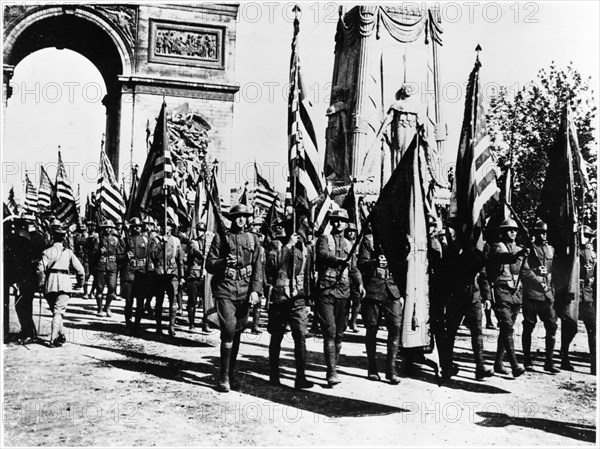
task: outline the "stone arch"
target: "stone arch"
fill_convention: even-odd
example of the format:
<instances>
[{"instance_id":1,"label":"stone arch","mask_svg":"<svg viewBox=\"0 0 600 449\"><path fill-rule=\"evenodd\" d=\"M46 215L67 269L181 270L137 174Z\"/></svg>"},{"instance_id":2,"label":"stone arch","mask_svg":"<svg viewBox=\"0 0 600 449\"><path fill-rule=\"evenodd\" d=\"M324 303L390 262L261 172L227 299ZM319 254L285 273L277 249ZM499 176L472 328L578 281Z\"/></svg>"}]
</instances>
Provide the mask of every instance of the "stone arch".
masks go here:
<instances>
[{"instance_id":1,"label":"stone arch","mask_svg":"<svg viewBox=\"0 0 600 449\"><path fill-rule=\"evenodd\" d=\"M130 76L133 70L133 52L132 45L127 43L123 32L114 25L100 13L90 8L72 5L74 6L58 6L37 8L27 12L20 17L5 30L4 47L3 59L5 64L16 65L22 57L17 61L13 60L14 47L21 35L31 26L48 18L64 16L74 16L90 22L103 30L113 43L121 59L122 71L121 75Z\"/></svg>"},{"instance_id":2,"label":"stone arch","mask_svg":"<svg viewBox=\"0 0 600 449\"><path fill-rule=\"evenodd\" d=\"M118 77L130 77L134 70L134 51L135 39L130 29L119 21L118 11L111 10L106 7L71 5L62 6L44 6L13 10L14 14L6 24L3 59L4 63L4 85L6 102L11 93L10 82L14 68L24 58L38 50L50 47L67 48L84 56L98 68L105 82L107 93L103 100L106 111L106 138L105 147L113 166L119 167L120 122L122 99L122 83Z\"/></svg>"}]
</instances>

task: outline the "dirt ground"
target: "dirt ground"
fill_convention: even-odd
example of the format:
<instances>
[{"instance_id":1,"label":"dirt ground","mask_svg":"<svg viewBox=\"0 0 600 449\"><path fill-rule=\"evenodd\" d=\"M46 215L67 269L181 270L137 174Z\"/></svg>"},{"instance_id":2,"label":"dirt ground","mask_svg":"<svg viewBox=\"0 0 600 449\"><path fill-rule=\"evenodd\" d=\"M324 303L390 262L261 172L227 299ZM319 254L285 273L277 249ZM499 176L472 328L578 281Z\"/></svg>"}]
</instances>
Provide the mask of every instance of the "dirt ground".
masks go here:
<instances>
[{"instance_id":1,"label":"dirt ground","mask_svg":"<svg viewBox=\"0 0 600 449\"><path fill-rule=\"evenodd\" d=\"M143 319L148 331L139 337L123 336L123 301L114 302L112 319L96 317L94 300L75 298L71 300L66 319L68 343L62 348L50 348L42 344L3 346L4 374L3 421L5 445L12 446L330 446L360 447L371 446L563 446L592 445L596 440L596 379L589 374L586 333L582 326L572 346L575 371L552 375L543 371L544 330L537 327L533 344L538 372L526 374L517 379L499 375L482 382L475 382L468 330L460 328L456 358L462 371L451 381L438 386L432 368L422 365L412 378L404 377L400 386L366 380L366 357L364 349L364 328L357 334L347 333L340 362L341 384L333 389L326 389L322 342L317 336L308 339L308 378L316 383L312 390L294 391L293 339L285 337L282 353L282 388L268 385L268 334L244 333L238 364L242 389L225 394L215 391L219 352L219 333L188 333L185 316L180 318L177 337L156 337L150 320ZM490 367L496 345L497 330L486 330L485 349ZM47 342L51 316L43 300L40 336ZM386 332L381 331L378 348L383 369ZM37 325L39 301L36 297L34 314ZM516 345L521 347L519 330ZM438 360L435 352L427 357Z\"/></svg>"}]
</instances>

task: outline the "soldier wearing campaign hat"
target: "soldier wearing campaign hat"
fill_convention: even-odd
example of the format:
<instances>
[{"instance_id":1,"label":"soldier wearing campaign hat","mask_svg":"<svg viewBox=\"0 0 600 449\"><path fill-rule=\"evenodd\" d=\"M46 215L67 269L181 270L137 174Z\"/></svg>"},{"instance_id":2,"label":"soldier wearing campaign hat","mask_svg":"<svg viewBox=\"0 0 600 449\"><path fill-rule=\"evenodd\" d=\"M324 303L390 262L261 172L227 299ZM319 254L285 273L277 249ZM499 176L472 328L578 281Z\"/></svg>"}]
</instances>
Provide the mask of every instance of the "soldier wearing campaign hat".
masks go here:
<instances>
[{"instance_id":1,"label":"soldier wearing campaign hat","mask_svg":"<svg viewBox=\"0 0 600 449\"><path fill-rule=\"evenodd\" d=\"M347 211L343 209L330 211L328 218L332 226L331 234L321 235L317 241L316 248L316 267L318 275L316 310L324 341L324 353L327 370L326 378L328 386L331 387L342 382L337 373L337 367L342 345L343 335L347 327L350 304L350 295L351 283L357 287L362 298L365 294L360 273L356 265L356 257L349 257L353 245L344 235L349 220Z\"/></svg>"},{"instance_id":2,"label":"soldier wearing campaign hat","mask_svg":"<svg viewBox=\"0 0 600 449\"><path fill-rule=\"evenodd\" d=\"M122 240L114 235L115 225L112 220L106 219L100 224L101 234L94 242L93 251L93 258L96 262L94 277L97 288L96 295L97 311L97 315L111 317L112 314L110 306L116 295L117 272L118 266L124 258L124 244ZM105 285L107 286L106 302L103 308L103 300L102 295Z\"/></svg>"},{"instance_id":3,"label":"soldier wearing campaign hat","mask_svg":"<svg viewBox=\"0 0 600 449\"><path fill-rule=\"evenodd\" d=\"M351 293L350 300L351 298L350 318L349 329L354 333L358 333L357 321L358 317L361 307L361 299L360 294L356 286L353 283L351 286ZM345 236L353 245L356 240L358 230L356 224L352 222L348 222L348 226L345 232Z\"/></svg>"},{"instance_id":4,"label":"soldier wearing campaign hat","mask_svg":"<svg viewBox=\"0 0 600 449\"><path fill-rule=\"evenodd\" d=\"M252 215L248 207L242 204L232 206L227 216L231 221L231 227L226 235L215 234L207 257L206 270L213 275L211 282L213 295L215 299L221 332L221 343L220 372L217 389L222 392L227 392L232 388L237 389L240 385L235 376L235 364L240 345L241 335L245 327L249 314L250 307L260 301L260 296L263 292L263 271L260 242L256 235L246 230L248 217Z\"/></svg>"},{"instance_id":5,"label":"soldier wearing campaign hat","mask_svg":"<svg viewBox=\"0 0 600 449\"><path fill-rule=\"evenodd\" d=\"M538 221L534 228L534 242L532 246L533 251L529 256L529 265L538 267L533 269L530 277L523 279L523 334L522 338L524 361L524 366L527 371L534 371L531 352L532 336L538 316L543 323L546 331L545 342L545 358L544 370L554 373L560 372L553 364L553 355L555 344L555 336L557 328L557 318L554 306L554 290L552 278L552 264L555 252L553 247L547 241L547 233L548 227L546 223Z\"/></svg>"},{"instance_id":6,"label":"soldier wearing campaign hat","mask_svg":"<svg viewBox=\"0 0 600 449\"><path fill-rule=\"evenodd\" d=\"M187 307L189 327L190 332L195 330L195 324L196 310L198 305L202 305L203 309L203 331L207 332L209 329L206 314L206 310L204 298L204 283L205 279L204 272L205 251L206 225L199 221L196 225L196 238L192 239L187 248L187 263L185 272L187 293Z\"/></svg>"}]
</instances>

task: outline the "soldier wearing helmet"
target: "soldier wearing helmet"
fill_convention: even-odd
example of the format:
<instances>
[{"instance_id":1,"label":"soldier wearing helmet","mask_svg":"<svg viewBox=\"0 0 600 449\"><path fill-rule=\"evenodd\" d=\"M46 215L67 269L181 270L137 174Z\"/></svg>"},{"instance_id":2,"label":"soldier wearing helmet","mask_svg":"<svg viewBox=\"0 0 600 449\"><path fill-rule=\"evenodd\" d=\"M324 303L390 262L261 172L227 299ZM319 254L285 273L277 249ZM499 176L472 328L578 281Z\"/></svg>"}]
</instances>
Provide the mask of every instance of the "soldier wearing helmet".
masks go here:
<instances>
[{"instance_id":1,"label":"soldier wearing helmet","mask_svg":"<svg viewBox=\"0 0 600 449\"><path fill-rule=\"evenodd\" d=\"M358 317L361 307L361 299L360 294L356 286L353 283L351 286L351 295L350 322L349 329L354 333L358 333L357 322ZM357 237L357 232L358 230L356 224L350 221L345 231L345 236L353 245Z\"/></svg>"},{"instance_id":2,"label":"soldier wearing helmet","mask_svg":"<svg viewBox=\"0 0 600 449\"><path fill-rule=\"evenodd\" d=\"M250 232L257 236L260 244L261 256L261 263L264 271L266 263L265 236L262 232L264 221L262 217L254 217L249 227L250 228ZM259 327L262 303L258 301L252 308L251 312L252 318L251 332L254 334L259 334L263 332ZM266 277L263 271L262 279L266 281ZM265 283L263 286L263 292L267 291Z\"/></svg>"},{"instance_id":3,"label":"soldier wearing helmet","mask_svg":"<svg viewBox=\"0 0 600 449\"><path fill-rule=\"evenodd\" d=\"M495 300L494 309L500 329L496 357L494 367L495 372L501 374L509 374L502 364L505 353L507 355L512 369L512 375L516 378L525 372L524 368L517 362L513 339L514 326L522 301L522 281L527 278L532 277L527 261L528 250L517 245L516 239L519 228L516 222L511 219L505 219L499 227L500 241L493 244L490 249L487 272Z\"/></svg>"},{"instance_id":4,"label":"soldier wearing helmet","mask_svg":"<svg viewBox=\"0 0 600 449\"><path fill-rule=\"evenodd\" d=\"M97 262L94 276L97 289L96 293L97 315L111 317L112 314L110 306L116 295L117 272L118 266L124 258L124 245L122 240L114 235L115 225L111 219L106 219L100 224L101 234L94 243L94 257ZM107 288L106 302L103 308L103 299L102 295L105 284Z\"/></svg>"},{"instance_id":5,"label":"soldier wearing helmet","mask_svg":"<svg viewBox=\"0 0 600 449\"><path fill-rule=\"evenodd\" d=\"M129 233L125 243L125 251L124 268L121 273L121 294L125 300L125 332L129 334L135 334L140 330L140 325L144 310L144 304L147 294L147 277L146 277L148 258L148 239L142 232L142 222L138 217L134 217L129 222ZM135 321L132 324L133 312L133 301L136 300Z\"/></svg>"},{"instance_id":6,"label":"soldier wearing helmet","mask_svg":"<svg viewBox=\"0 0 600 449\"><path fill-rule=\"evenodd\" d=\"M195 329L195 324L196 310L198 305L204 305L204 267L206 248L206 225L199 221L196 225L196 237L192 239L187 248L187 260L185 274L186 278L187 300L187 306L189 329L192 333ZM208 333L209 329L206 314L206 307L203 307L203 331Z\"/></svg>"},{"instance_id":7,"label":"soldier wearing helmet","mask_svg":"<svg viewBox=\"0 0 600 449\"><path fill-rule=\"evenodd\" d=\"M288 324L291 330L294 343L294 351L296 370L295 389L310 389L314 384L308 381L305 376L306 358L306 339L308 319L307 313L306 294L308 290L307 285L309 278L308 274L312 268L310 264L311 258L303 236L299 233L293 233L292 219L290 216L285 227L284 236L271 243L266 259L266 271L273 286L271 294L271 304L268 311L268 324L267 328L271 336L269 347L270 381L271 385L280 385L280 376L279 367L281 344ZM293 270L294 276L290 279Z\"/></svg>"},{"instance_id":8,"label":"soldier wearing helmet","mask_svg":"<svg viewBox=\"0 0 600 449\"><path fill-rule=\"evenodd\" d=\"M45 296L53 316L49 343L49 347L61 347L66 341L63 326L63 316L66 312L72 288L69 273L71 269L76 270L78 286L82 283L85 275L84 268L71 249L63 247L66 230L62 224L54 222L52 226L53 238L54 242L52 246L43 251L42 259L38 265L39 278L43 280Z\"/></svg>"},{"instance_id":9,"label":"soldier wearing helmet","mask_svg":"<svg viewBox=\"0 0 600 449\"><path fill-rule=\"evenodd\" d=\"M342 382L337 373L337 366L342 345L343 335L347 327L350 304L351 282L357 287L361 298L365 296L365 292L360 273L356 265L356 259L353 255L350 259L349 264L346 263L353 245L344 235L349 220L347 211L343 209L330 211L328 218L332 226L331 234L322 235L318 238L316 246L316 267L318 274L318 280L317 289L319 293L316 299L316 310L324 341L324 354L327 367L326 379L329 387L331 387Z\"/></svg>"},{"instance_id":10,"label":"soldier wearing helmet","mask_svg":"<svg viewBox=\"0 0 600 449\"><path fill-rule=\"evenodd\" d=\"M574 319L567 315L561 316L561 369L570 371L574 370L569 357L569 348L571 343L577 332L578 323L577 318L583 322L587 332L590 355L590 366L592 374L596 375L596 307L597 285L596 280L597 262L597 258L594 246L590 243L590 239L595 237L595 233L589 226L585 225L580 228L580 234L579 263L580 268L579 285L579 299Z\"/></svg>"},{"instance_id":11,"label":"soldier wearing helmet","mask_svg":"<svg viewBox=\"0 0 600 449\"><path fill-rule=\"evenodd\" d=\"M155 271L155 277L157 284L155 285L156 305L155 309L156 333L160 335L163 333L162 322L162 312L165 293L169 298L169 319L168 332L171 337L175 336L175 324L177 313L177 304L176 300L181 278L183 277L183 262L181 244L181 240L172 233L175 227L173 222L169 221L165 227L163 235L157 235L150 241L149 254L150 259Z\"/></svg>"},{"instance_id":12,"label":"soldier wearing helmet","mask_svg":"<svg viewBox=\"0 0 600 449\"><path fill-rule=\"evenodd\" d=\"M86 222L87 230L87 236L85 242L84 252L85 256L82 262L86 271L85 279L83 289L83 298L91 298L95 293L97 289L96 281L97 282L95 274L97 262L94 255L94 245L96 240L100 238L94 221L90 220ZM89 280L91 276L93 276L93 280L89 290L88 287Z\"/></svg>"},{"instance_id":13,"label":"soldier wearing helmet","mask_svg":"<svg viewBox=\"0 0 600 449\"><path fill-rule=\"evenodd\" d=\"M252 214L248 207L242 204L232 206L227 216L232 222L228 235L214 235L214 237L207 257L206 270L213 275L211 282L213 295L215 299L221 331L221 342L220 373L217 389L222 392L227 392L232 388L237 389L240 385L235 376L235 364L240 345L241 334L245 328L249 315L250 307L258 302L263 288L263 272L260 243L257 236L246 230L247 220Z\"/></svg>"},{"instance_id":14,"label":"soldier wearing helmet","mask_svg":"<svg viewBox=\"0 0 600 449\"><path fill-rule=\"evenodd\" d=\"M527 371L534 371L531 349L533 331L538 317L543 323L546 331L545 342L545 359L544 370L554 373L560 372L553 364L553 355L555 344L555 336L557 328L557 318L554 306L554 289L552 279L552 264L555 252L553 247L547 242L547 224L539 220L534 227L534 241L532 246L533 250L529 257L529 263L531 267L537 266L532 272L531 276L523 279L523 334L522 338L524 361L524 366Z\"/></svg>"}]
</instances>

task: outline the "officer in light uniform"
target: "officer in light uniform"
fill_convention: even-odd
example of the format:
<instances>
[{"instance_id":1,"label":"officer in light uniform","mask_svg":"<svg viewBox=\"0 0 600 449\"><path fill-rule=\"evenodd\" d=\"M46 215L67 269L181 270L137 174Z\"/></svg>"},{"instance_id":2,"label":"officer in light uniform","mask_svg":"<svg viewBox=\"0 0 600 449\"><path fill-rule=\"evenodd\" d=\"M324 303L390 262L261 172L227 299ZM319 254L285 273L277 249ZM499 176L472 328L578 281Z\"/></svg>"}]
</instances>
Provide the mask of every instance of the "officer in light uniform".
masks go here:
<instances>
[{"instance_id":1,"label":"officer in light uniform","mask_svg":"<svg viewBox=\"0 0 600 449\"><path fill-rule=\"evenodd\" d=\"M63 328L63 316L66 312L72 289L71 280L69 274L71 268L76 271L77 281L76 289L82 285L85 274L84 268L71 249L65 248L64 241L66 234L66 228L60 224L53 227L53 245L44 251L38 266L39 277L44 280L44 291L48 304L53 315L49 346L54 347L60 347L66 340Z\"/></svg>"}]
</instances>

